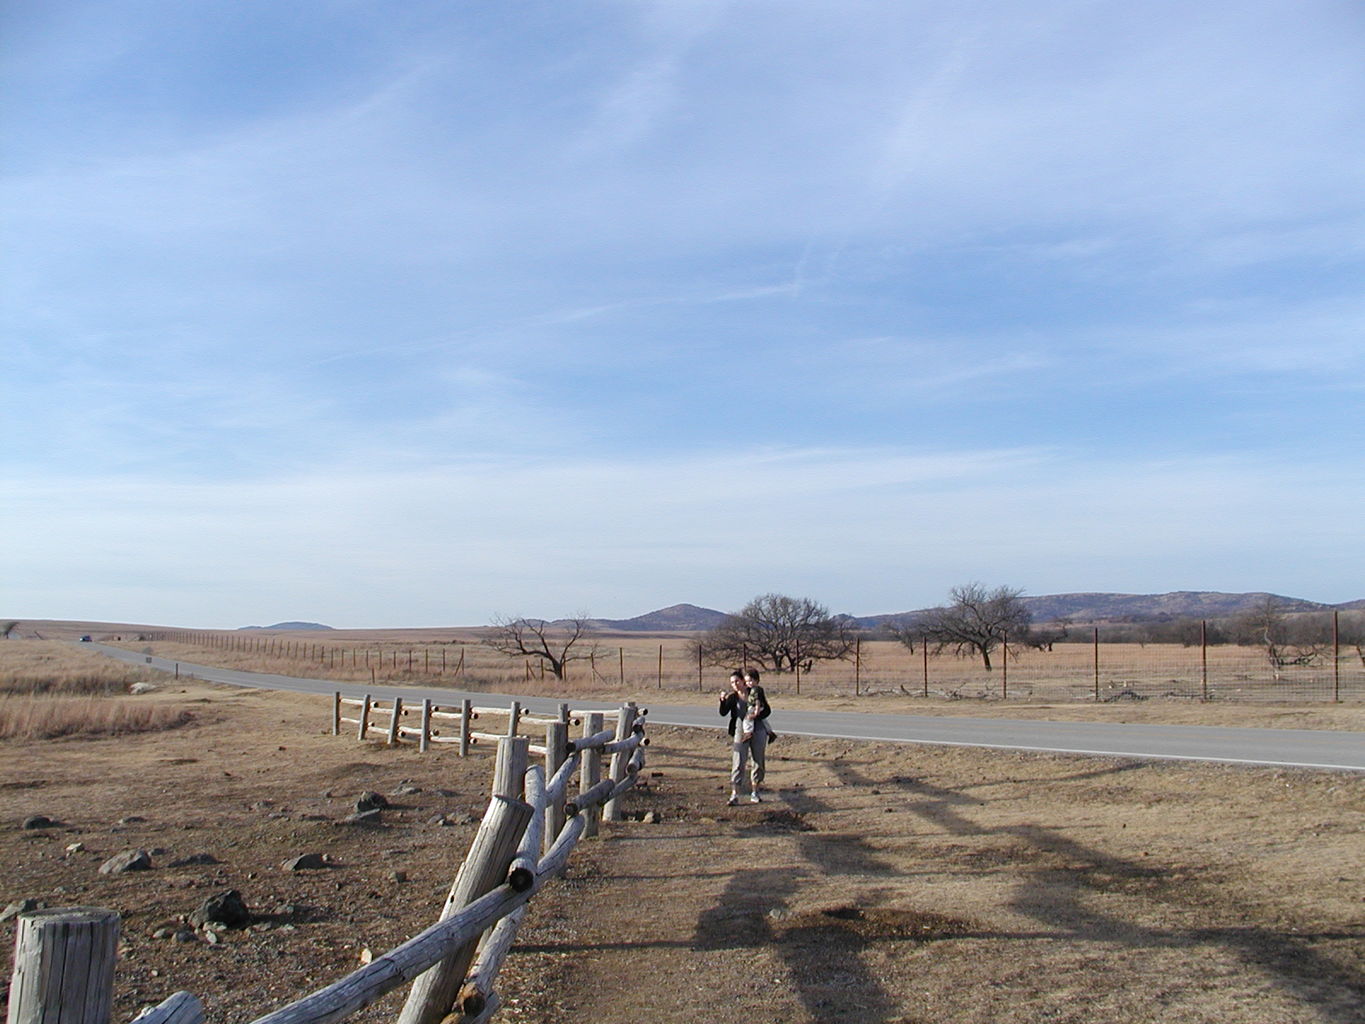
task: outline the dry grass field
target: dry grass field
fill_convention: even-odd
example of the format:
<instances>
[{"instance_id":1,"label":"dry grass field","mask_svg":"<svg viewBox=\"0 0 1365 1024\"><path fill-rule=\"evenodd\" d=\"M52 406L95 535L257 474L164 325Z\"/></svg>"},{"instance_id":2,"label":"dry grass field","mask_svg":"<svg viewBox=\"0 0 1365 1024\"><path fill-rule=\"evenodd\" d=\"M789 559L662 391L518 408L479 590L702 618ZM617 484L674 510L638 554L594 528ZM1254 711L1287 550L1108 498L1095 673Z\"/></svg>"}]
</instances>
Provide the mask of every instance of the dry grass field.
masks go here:
<instances>
[{"instance_id":1,"label":"dry grass field","mask_svg":"<svg viewBox=\"0 0 1365 1024\"><path fill-rule=\"evenodd\" d=\"M973 705L997 702L1100 703L1149 700L1241 702L1365 702L1365 656L1345 645L1334 662L1330 653L1307 665L1272 668L1260 649L1230 645L1184 647L1178 644L1072 643L1056 645L1052 651L1018 650L987 673L978 662L945 654L927 657L892 641L864 640L855 661L821 663L798 679L790 674L765 677L768 691L786 696L851 697L896 695L925 702L958 701ZM430 685L498 692L533 693L555 684L538 665L499 654L482 643L485 631L474 629L195 632L172 634L158 627L72 623L22 623L19 632L72 639L84 632L151 651L162 657L251 671L393 685ZM570 664L566 692L708 693L722 669L698 665L687 635L602 634L593 636L594 656ZM177 640L135 641L136 636L177 636Z\"/></svg>"},{"instance_id":2,"label":"dry grass field","mask_svg":"<svg viewBox=\"0 0 1365 1024\"><path fill-rule=\"evenodd\" d=\"M538 896L500 981L506 1022L684 1020L911 1022L1356 1022L1365 1002L1365 779L1355 775L783 738L772 750L769 803L724 807L727 748L716 733L656 728L643 786L628 797L627 812L656 811L660 823L624 822L581 846L566 878ZM331 980L432 923L486 799L491 761L330 737L327 700L166 680L155 692L108 698L191 716L180 728L134 735L0 740L0 900L111 906L125 916L115 1013L119 1020L183 987L205 999L211 1021L246 1020ZM1082 706L1080 713L1156 719L1229 714L1240 723L1292 724L1362 728L1359 706L1228 705L1169 700ZM213 937L184 923L207 895L237 888L255 915L252 926ZM376 829L341 824L362 789L387 793L393 805ZM105 859L135 847L151 853L151 871L100 875ZM283 862L308 851L328 854L326 870L288 872ZM831 705L890 706L903 696L803 698ZM971 705L972 712L1055 714L1041 705ZM397 995L357 1019L391 1020ZM26 830L23 820L41 813L57 824ZM0 935L9 957L13 922ZM934 702L945 713L966 702Z\"/></svg>"}]
</instances>

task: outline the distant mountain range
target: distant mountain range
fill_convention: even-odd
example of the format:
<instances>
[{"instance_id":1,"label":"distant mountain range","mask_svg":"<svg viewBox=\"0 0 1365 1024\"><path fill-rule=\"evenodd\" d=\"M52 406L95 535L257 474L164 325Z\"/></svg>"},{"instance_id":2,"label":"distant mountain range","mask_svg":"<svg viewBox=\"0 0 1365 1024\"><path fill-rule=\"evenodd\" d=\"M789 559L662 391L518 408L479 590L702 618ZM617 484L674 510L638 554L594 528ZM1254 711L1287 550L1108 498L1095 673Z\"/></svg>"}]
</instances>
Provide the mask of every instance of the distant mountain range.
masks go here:
<instances>
[{"instance_id":1,"label":"distant mountain range","mask_svg":"<svg viewBox=\"0 0 1365 1024\"><path fill-rule=\"evenodd\" d=\"M1241 593L1182 591L1163 594L1077 593L1021 597L1036 623L1043 624L1065 619L1076 624L1167 621L1179 619L1214 619L1231 617L1248 612L1271 597L1287 612L1365 610L1365 598L1334 605L1261 592ZM591 628L600 632L649 633L690 633L711 630L727 616L724 612L683 602L628 619L588 619ZM846 616L862 628L875 628L891 621L914 617L927 608L867 616ZM243 630L306 631L329 631L334 627L312 622L290 621L267 626L246 626ZM556 620L552 625L564 625L569 620Z\"/></svg>"},{"instance_id":2,"label":"distant mountain range","mask_svg":"<svg viewBox=\"0 0 1365 1024\"><path fill-rule=\"evenodd\" d=\"M1182 591L1155 595L1108 593L1076 593L1020 597L1038 624L1065 619L1078 623L1161 621L1179 619L1212 619L1230 617L1249 612L1268 598L1274 598L1286 612L1300 612L1365 609L1365 599L1333 605L1261 592L1239 593ZM713 629L727 613L690 604L678 604L633 618L620 620L595 619L590 622L595 629L613 632L698 632ZM915 616L927 608L868 616L848 616L861 627L874 628L890 621Z\"/></svg>"},{"instance_id":3,"label":"distant mountain range","mask_svg":"<svg viewBox=\"0 0 1365 1024\"><path fill-rule=\"evenodd\" d=\"M315 631L331 631L333 627L317 623L297 621L288 621L266 626L250 626L240 627L240 630Z\"/></svg>"}]
</instances>

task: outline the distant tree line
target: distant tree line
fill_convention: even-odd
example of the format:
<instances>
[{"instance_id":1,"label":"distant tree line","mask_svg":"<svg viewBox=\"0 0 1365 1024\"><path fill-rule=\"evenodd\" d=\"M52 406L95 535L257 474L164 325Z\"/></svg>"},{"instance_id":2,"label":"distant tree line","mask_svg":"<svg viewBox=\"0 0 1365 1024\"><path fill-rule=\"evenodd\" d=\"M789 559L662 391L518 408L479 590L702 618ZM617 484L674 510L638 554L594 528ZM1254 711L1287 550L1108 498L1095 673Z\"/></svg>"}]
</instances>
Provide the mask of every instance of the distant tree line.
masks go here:
<instances>
[{"instance_id":1,"label":"distant tree line","mask_svg":"<svg viewBox=\"0 0 1365 1024\"><path fill-rule=\"evenodd\" d=\"M992 672L1002 651L1015 658L1024 650L1051 651L1057 643L1092 643L1095 626L1079 626L1064 619L1035 625L1019 588L972 583L952 587L945 604L864 630L851 616L833 614L815 599L772 593L760 595L697 639L692 648L700 662L720 667L759 666L778 673L812 671L819 662L852 660L859 638L896 640L910 649L980 660L984 671ZM1239 645L1259 648L1278 678L1281 669L1317 663L1333 650L1334 618L1332 612L1292 612L1271 596L1239 616L1205 620L1189 618L1101 624L1100 638L1106 643ZM555 624L534 618L497 619L485 643L510 657L539 659L559 679L571 661L593 657L597 647L590 641L587 615L583 613ZM1342 612L1336 617L1337 643L1365 660L1365 612Z\"/></svg>"}]
</instances>

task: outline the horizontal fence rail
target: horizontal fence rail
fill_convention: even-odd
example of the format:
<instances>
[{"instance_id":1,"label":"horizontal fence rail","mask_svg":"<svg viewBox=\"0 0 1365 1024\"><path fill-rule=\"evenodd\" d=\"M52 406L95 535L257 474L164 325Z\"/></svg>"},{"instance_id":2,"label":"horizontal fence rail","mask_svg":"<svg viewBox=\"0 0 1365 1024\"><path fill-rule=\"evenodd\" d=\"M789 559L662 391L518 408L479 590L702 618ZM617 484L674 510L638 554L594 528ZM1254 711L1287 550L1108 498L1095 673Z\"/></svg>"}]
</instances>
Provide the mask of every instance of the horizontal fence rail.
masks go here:
<instances>
[{"instance_id":1,"label":"horizontal fence rail","mask_svg":"<svg viewBox=\"0 0 1365 1024\"><path fill-rule=\"evenodd\" d=\"M324 1024L343 1020L403 985L412 984L397 1024L472 1024L489 1020L501 1005L494 987L502 963L512 947L527 904L547 883L562 875L579 840L596 833L597 819L619 820L618 800L634 785L646 762L645 710L629 702L613 712L589 711L576 718L563 705L559 718L523 715L517 708L480 708L476 714L507 719L510 729L530 727L543 731L542 763L531 763L533 748L529 736L507 733L494 736L496 756L489 804L435 924L347 976L256 1019L252 1024ZM118 913L96 908L69 908L21 914L9 1008L10 1024L106 1024L112 996ZM388 720L375 726L389 742L399 742L402 701L384 707L369 697L334 701L334 724L346 722L339 709L353 705L362 710L352 722L364 738L367 712ZM137 1024L204 1024L203 1005L197 997L181 990L137 1017ZM476 720L474 708L461 708L462 721ZM570 725L583 726L584 735L570 740ZM84 935L93 927L105 938L95 942ZM602 729L606 716L616 717L616 728ZM605 779L601 770L606 757L612 759ZM578 793L569 793L575 776L579 776Z\"/></svg>"}]
</instances>

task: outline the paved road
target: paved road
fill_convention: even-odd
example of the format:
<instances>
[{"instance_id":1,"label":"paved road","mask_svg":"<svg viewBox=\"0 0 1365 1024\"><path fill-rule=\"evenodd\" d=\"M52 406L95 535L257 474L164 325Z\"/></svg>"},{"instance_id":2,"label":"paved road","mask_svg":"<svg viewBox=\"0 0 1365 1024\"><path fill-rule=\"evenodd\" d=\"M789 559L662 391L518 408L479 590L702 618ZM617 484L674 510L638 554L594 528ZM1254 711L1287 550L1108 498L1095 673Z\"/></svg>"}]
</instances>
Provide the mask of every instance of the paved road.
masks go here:
<instances>
[{"instance_id":1,"label":"paved road","mask_svg":"<svg viewBox=\"0 0 1365 1024\"><path fill-rule=\"evenodd\" d=\"M810 736L1153 759L1178 759L1365 772L1365 733L1324 731L993 719L784 710L774 711L773 726L780 733ZM447 704L469 697L482 705L518 699L529 711L554 712L558 699L417 688L374 686L246 672L182 663L96 643L93 649L122 660L229 685L319 694L341 691L346 696L360 696L367 692L381 698L430 699ZM711 708L649 704L649 720L654 723L713 729L725 723Z\"/></svg>"}]
</instances>

